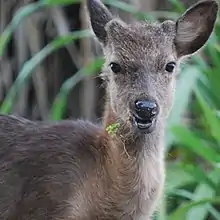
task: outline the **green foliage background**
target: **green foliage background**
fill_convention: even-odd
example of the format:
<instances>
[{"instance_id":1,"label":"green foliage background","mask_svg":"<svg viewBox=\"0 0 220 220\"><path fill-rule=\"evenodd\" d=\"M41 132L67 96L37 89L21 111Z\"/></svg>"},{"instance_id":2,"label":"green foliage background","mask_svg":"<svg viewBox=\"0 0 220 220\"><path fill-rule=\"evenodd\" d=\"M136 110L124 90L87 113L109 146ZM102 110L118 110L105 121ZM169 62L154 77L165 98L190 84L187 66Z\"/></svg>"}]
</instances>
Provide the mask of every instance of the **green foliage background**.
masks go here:
<instances>
[{"instance_id":1,"label":"green foliage background","mask_svg":"<svg viewBox=\"0 0 220 220\"><path fill-rule=\"evenodd\" d=\"M220 220L220 122L220 24L218 19L212 36L201 53L193 57L191 61L183 65L182 71L179 77L173 110L168 122L167 128L166 149L167 171L167 177L165 189L165 193L158 211L155 215L155 219L160 220ZM29 79L35 67L53 52L75 40L80 38L91 37L91 32L88 30L80 30L63 37L59 37L47 45L38 53L25 63L17 78L0 107L0 113L10 113L13 103L21 89ZM98 57L80 70L63 84L51 107L50 116L51 120L61 120L63 117L63 111L66 106L66 99L69 93L77 83L85 77L96 73L101 67L103 63L103 58ZM20 9L15 15L13 19L0 38L0 57L3 55L5 48L18 24L27 16L35 11L45 7L50 7L54 5L62 5L79 3L79 0L42 0L38 2L30 4ZM138 12L133 6L117 0L106 0L105 3L110 4L132 14L138 19L149 19L153 20L157 19L158 12L154 12L146 14ZM163 12L163 15L169 19L174 19L186 9L176 0L170 0L173 7L172 12ZM189 123L185 123L183 115L187 112L191 113Z\"/></svg>"}]
</instances>

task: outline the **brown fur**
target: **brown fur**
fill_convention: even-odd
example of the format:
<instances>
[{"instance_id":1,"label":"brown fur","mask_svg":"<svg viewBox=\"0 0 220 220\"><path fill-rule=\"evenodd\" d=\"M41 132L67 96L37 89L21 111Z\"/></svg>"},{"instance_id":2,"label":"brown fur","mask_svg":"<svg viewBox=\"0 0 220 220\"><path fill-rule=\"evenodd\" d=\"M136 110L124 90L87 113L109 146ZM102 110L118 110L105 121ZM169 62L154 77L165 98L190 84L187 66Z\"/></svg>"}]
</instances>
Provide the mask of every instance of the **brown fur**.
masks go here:
<instances>
[{"instance_id":1,"label":"brown fur","mask_svg":"<svg viewBox=\"0 0 220 220\"><path fill-rule=\"evenodd\" d=\"M2 115L0 117L0 220L44 220L127 220L131 219L140 220L150 219L162 192L165 177L163 148L165 122L171 108L175 84L175 79L181 59L199 50L209 38L215 22L218 6L214 0L205 1L194 6L176 21L166 21L161 24L149 24L145 22L132 24L126 24L122 21L114 18L104 5L97 0L87 0L92 27L97 38L102 43L106 60L102 74L103 79L107 81L107 99L103 125L96 125L86 121L74 121L66 120L59 122L32 122L19 117ZM134 101L141 98L153 98L158 103L160 111L155 128L151 133L142 133L133 126L132 115ZM117 121L120 126L114 135L109 135L103 128ZM122 68L120 73L114 74L109 67L110 62L118 62ZM174 73L165 72L166 63L173 61L177 63Z\"/></svg>"}]
</instances>

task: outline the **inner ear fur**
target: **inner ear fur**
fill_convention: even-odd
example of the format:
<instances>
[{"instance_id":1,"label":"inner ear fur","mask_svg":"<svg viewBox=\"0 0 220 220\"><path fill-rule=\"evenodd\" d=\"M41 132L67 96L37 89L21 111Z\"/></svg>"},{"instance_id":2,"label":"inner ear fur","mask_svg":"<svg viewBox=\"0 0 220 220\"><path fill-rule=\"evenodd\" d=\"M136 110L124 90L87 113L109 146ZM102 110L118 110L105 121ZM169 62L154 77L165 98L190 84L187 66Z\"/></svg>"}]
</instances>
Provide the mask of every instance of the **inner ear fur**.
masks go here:
<instances>
[{"instance_id":1,"label":"inner ear fur","mask_svg":"<svg viewBox=\"0 0 220 220\"><path fill-rule=\"evenodd\" d=\"M175 43L178 54L178 56L183 56L192 54L199 50L208 40L214 28L218 10L218 3L214 0L207 0L205 1L201 1L191 7L177 20L176 25L176 34Z\"/></svg>"}]
</instances>

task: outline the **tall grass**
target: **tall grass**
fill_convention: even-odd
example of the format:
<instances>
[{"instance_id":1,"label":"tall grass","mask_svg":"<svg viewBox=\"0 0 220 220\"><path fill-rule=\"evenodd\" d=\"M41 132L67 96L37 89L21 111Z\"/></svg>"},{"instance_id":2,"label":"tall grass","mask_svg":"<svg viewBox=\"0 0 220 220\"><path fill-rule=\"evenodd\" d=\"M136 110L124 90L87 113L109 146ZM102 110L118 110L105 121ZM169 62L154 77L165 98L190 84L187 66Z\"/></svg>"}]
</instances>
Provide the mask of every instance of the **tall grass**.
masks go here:
<instances>
[{"instance_id":1,"label":"tall grass","mask_svg":"<svg viewBox=\"0 0 220 220\"><path fill-rule=\"evenodd\" d=\"M220 127L220 34L220 24L218 19L213 35L205 47L202 54L195 56L190 63L184 65L180 76L178 80L177 88L173 110L168 122L167 129L166 149L167 163L167 175L164 198L161 203L159 210L154 219L161 220L220 220ZM50 54L74 40L86 37L90 37L91 33L87 30L82 30L72 33L68 36L58 38L49 44L33 57L25 63L14 84L9 91L5 99L0 107L0 111L4 113L10 113L14 101L21 88L22 88L30 77L35 67L41 62ZM63 112L66 107L66 98L75 85L81 80L88 75L94 74L100 69L103 62L103 58L96 58L91 63L84 67L76 74L65 82L56 97L51 107L50 118L54 120L59 120L63 118ZM0 38L0 57L3 55L5 48L18 24L27 16L37 10L43 7L49 7L55 4L59 5L79 3L75 0L42 0L37 3L28 5L21 9L15 16ZM105 2L133 14L137 19L156 19L160 17L159 12L148 13L138 12L133 6L118 0L105 1ZM163 12L169 19L177 17L179 13L184 12L184 6L177 0L169 0L172 4L173 8L172 12ZM189 123L183 123L183 116L186 111L190 113Z\"/></svg>"},{"instance_id":2,"label":"tall grass","mask_svg":"<svg viewBox=\"0 0 220 220\"><path fill-rule=\"evenodd\" d=\"M186 67L182 74L184 82L182 87L177 87L177 95L173 112L169 121L168 136L173 138L168 138L167 149L167 177L165 198L163 202L166 206L162 219L195 220L215 220L220 219L219 207L220 197L219 191L220 181L220 126L219 109L220 105L220 64L219 66L220 54L219 46L220 40L220 24L218 18L213 35L204 48L202 56L197 55L192 59L192 63ZM191 114L191 118L190 123L181 123L181 119L172 121L176 110L182 101L187 98L188 95L188 101L186 107ZM175 0L175 7L182 12L185 8ZM186 94L184 87L192 86L191 93ZM174 154L174 159L169 157ZM161 208L164 212L164 207ZM194 82L191 81L192 77Z\"/></svg>"}]
</instances>

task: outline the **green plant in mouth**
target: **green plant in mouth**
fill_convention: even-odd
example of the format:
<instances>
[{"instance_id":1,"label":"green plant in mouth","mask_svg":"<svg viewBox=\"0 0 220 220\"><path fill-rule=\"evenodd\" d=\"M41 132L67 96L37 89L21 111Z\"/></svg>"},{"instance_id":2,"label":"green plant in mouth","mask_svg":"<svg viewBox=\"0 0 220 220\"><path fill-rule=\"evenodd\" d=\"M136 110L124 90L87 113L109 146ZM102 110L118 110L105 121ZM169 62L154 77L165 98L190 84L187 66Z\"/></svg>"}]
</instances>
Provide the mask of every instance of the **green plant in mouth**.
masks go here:
<instances>
[{"instance_id":1,"label":"green plant in mouth","mask_svg":"<svg viewBox=\"0 0 220 220\"><path fill-rule=\"evenodd\" d=\"M105 129L108 134L112 136L115 135L119 128L120 124L116 122L114 123L113 123L109 125L106 126Z\"/></svg>"}]
</instances>

